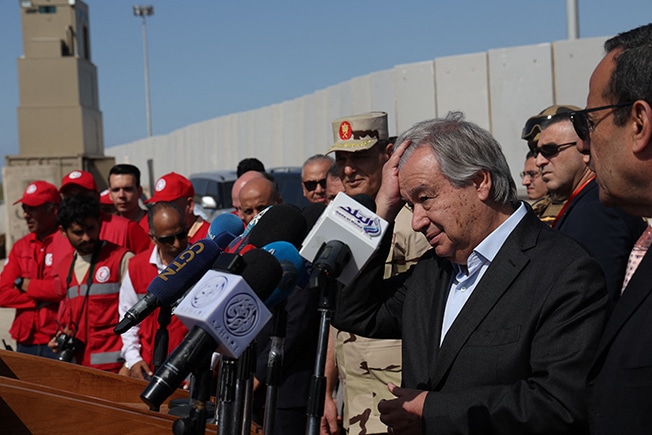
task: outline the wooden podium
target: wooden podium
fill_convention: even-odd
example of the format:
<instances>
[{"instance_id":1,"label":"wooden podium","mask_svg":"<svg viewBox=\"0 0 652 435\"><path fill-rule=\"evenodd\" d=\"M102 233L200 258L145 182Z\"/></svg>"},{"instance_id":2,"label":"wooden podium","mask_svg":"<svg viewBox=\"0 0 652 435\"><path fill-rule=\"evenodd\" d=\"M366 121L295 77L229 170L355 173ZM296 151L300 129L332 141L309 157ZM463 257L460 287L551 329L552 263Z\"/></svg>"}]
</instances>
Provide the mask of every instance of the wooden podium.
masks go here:
<instances>
[{"instance_id":1,"label":"wooden podium","mask_svg":"<svg viewBox=\"0 0 652 435\"><path fill-rule=\"evenodd\" d=\"M172 425L177 418L167 414L169 399L189 398L187 391L177 390L161 407L161 412L153 412L139 399L148 382L73 364L4 350L0 350L0 425L2 434L69 434L73 435L98 434L173 434ZM217 434L217 426L207 424L206 434ZM261 428L252 426L251 434L262 434Z\"/></svg>"}]
</instances>

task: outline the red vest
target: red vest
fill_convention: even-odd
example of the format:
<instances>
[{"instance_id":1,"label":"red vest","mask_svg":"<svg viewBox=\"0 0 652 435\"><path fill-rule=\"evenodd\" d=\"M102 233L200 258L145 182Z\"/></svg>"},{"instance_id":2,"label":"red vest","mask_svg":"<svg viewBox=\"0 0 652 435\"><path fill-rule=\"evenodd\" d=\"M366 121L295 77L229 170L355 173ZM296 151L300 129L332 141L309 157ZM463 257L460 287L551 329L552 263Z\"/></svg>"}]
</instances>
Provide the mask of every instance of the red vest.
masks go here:
<instances>
[{"instance_id":1,"label":"red vest","mask_svg":"<svg viewBox=\"0 0 652 435\"><path fill-rule=\"evenodd\" d=\"M190 234L188 240L189 244L192 244L202 239L207 237L208 231L210 227L210 223L206 221L202 221L201 225L191 237Z\"/></svg>"},{"instance_id":2,"label":"red vest","mask_svg":"<svg viewBox=\"0 0 652 435\"><path fill-rule=\"evenodd\" d=\"M130 260L128 265L129 275L135 292L141 297L145 295L147 288L151 282L158 274L156 266L149 261L151 256L152 251L146 251L137 255ZM140 323L139 334L139 338L141 346L141 356L151 369L155 368L152 366L155 338L159 326L158 321L159 310L158 308ZM188 332L187 329L176 316L173 315L168 326L169 342L167 353L169 355L183 340Z\"/></svg>"},{"instance_id":3,"label":"red vest","mask_svg":"<svg viewBox=\"0 0 652 435\"><path fill-rule=\"evenodd\" d=\"M80 284L73 273L67 291L60 314L60 322L63 326L74 325L77 331L76 337L84 343L83 348L75 353L76 361L82 365L117 373L123 365L121 357L122 339L112 331L119 319L118 307L121 276L120 264L128 250L105 241L94 269L92 282L87 296L87 275ZM68 276L73 255L69 254L59 263L59 275L64 282ZM73 325L79 320L79 324Z\"/></svg>"}]
</instances>

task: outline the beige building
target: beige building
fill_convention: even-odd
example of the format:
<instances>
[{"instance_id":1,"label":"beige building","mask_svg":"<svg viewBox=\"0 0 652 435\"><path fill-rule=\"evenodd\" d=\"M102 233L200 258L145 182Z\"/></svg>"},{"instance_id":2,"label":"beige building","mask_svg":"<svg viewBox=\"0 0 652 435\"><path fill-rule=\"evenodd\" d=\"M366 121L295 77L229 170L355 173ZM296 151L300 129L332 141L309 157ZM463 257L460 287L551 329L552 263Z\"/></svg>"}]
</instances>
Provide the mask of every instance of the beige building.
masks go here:
<instances>
[{"instance_id":1,"label":"beige building","mask_svg":"<svg viewBox=\"0 0 652 435\"><path fill-rule=\"evenodd\" d=\"M24 54L18 59L19 95L20 104L18 108L19 156L7 156L3 172L4 186L4 196L9 204L19 197L28 184L37 179L43 179L57 185L65 174L75 169L82 169L93 173L100 190L105 189L107 174L116 159L104 155L102 116L99 105L97 70L91 59L91 51L88 6L81 0L21 0L21 18ZM9 205L7 211L7 249L19 238L26 234L25 224Z\"/></svg>"}]
</instances>

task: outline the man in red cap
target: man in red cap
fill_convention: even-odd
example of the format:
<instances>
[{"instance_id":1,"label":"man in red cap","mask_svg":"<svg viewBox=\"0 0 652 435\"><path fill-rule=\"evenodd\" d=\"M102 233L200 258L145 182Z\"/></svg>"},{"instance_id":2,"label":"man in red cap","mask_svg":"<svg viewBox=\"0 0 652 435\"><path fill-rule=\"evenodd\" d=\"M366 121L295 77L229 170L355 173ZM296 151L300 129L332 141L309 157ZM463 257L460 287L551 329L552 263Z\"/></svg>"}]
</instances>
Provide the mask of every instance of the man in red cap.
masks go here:
<instances>
[{"instance_id":1,"label":"man in red cap","mask_svg":"<svg viewBox=\"0 0 652 435\"><path fill-rule=\"evenodd\" d=\"M100 239L111 242L115 244L126 248L133 253L138 253L146 250L152 246L148 236L142 228L136 223L120 216L108 214L103 212L100 219L101 225ZM68 174L63 178L59 192L63 198L71 196L92 196L99 198L98 190L92 175L87 171L74 170ZM59 259L69 252L72 252L72 247L64 240L62 235L57 235L56 240L57 250L55 258Z\"/></svg>"},{"instance_id":2,"label":"man in red cap","mask_svg":"<svg viewBox=\"0 0 652 435\"><path fill-rule=\"evenodd\" d=\"M47 343L57 330L56 320L59 302L63 297L55 291L53 268L53 235L58 232L57 214L60 201L60 197L56 186L45 181L36 181L28 185L22 197L13 204L22 203L23 215L30 233L17 241L12 248L0 278L0 307L16 308L16 315L10 331L12 337L17 343L17 351L57 359L56 355L48 348Z\"/></svg>"},{"instance_id":3,"label":"man in red cap","mask_svg":"<svg viewBox=\"0 0 652 435\"><path fill-rule=\"evenodd\" d=\"M148 204L160 202L172 202L184 213L187 229L188 227L188 239L191 244L201 239L206 237L210 224L201 217L194 214L194 189L191 182L185 177L175 172L171 172L159 178L155 184L154 195L144 203Z\"/></svg>"}]
</instances>

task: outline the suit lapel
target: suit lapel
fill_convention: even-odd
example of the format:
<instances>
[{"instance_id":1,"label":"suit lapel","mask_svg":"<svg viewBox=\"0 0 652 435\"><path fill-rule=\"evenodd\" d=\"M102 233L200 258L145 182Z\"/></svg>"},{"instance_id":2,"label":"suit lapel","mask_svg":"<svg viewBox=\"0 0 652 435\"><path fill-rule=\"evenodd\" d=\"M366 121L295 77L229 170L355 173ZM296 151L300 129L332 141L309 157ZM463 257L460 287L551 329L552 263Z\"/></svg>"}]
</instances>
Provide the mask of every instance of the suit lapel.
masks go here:
<instances>
[{"instance_id":1,"label":"suit lapel","mask_svg":"<svg viewBox=\"0 0 652 435\"><path fill-rule=\"evenodd\" d=\"M428 367L434 367L438 357L440 340L442 328L442 321L448 296L453 270L450 262L446 261L441 262L446 264L442 266L441 270L445 272L440 277L436 277L432 282L436 282L436 288L433 289L434 295L432 302L432 311L433 315L430 318L430 324L428 330L432 334L427 338L428 348ZM430 381L428 385L434 385ZM428 374L432 376L432 372Z\"/></svg>"},{"instance_id":2,"label":"suit lapel","mask_svg":"<svg viewBox=\"0 0 652 435\"><path fill-rule=\"evenodd\" d=\"M535 245L540 223L530 210L505 242L448 331L440 349L437 353L431 385L436 388L462 348L472 334L483 321L501 297L508 289L529 261L522 251ZM437 339L439 340L444 310L443 306L437 320L439 321Z\"/></svg>"},{"instance_id":3,"label":"suit lapel","mask_svg":"<svg viewBox=\"0 0 652 435\"><path fill-rule=\"evenodd\" d=\"M604 331L598 348L596 361L600 360L603 354L609 347L622 327L641 305L645 299L649 297L652 292L652 250L645 255L634 274L630 280L624 292L616 304Z\"/></svg>"}]
</instances>

